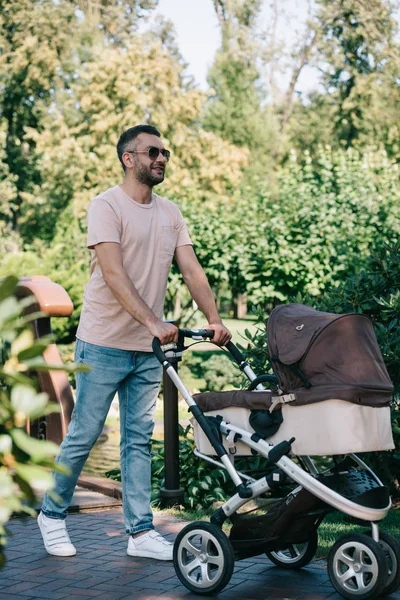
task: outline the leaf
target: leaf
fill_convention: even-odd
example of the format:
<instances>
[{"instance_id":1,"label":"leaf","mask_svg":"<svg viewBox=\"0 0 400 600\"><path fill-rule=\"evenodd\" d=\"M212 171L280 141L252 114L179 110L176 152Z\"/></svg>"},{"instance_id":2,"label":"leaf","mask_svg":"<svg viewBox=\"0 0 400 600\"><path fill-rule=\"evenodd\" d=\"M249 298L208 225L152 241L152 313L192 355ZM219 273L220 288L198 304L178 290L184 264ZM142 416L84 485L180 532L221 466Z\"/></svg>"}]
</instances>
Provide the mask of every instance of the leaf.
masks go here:
<instances>
[{"instance_id":1,"label":"leaf","mask_svg":"<svg viewBox=\"0 0 400 600\"><path fill-rule=\"evenodd\" d=\"M16 473L30 485L33 489L38 491L45 492L54 485L54 481L52 476L50 472L39 466L35 465L29 465L25 464L17 463L15 467Z\"/></svg>"},{"instance_id":2,"label":"leaf","mask_svg":"<svg viewBox=\"0 0 400 600\"><path fill-rule=\"evenodd\" d=\"M11 403L12 407L15 411L20 412L27 416L36 415L40 414L40 411L48 404L48 394L43 392L38 394L33 388L28 386L18 384L11 390Z\"/></svg>"},{"instance_id":3,"label":"leaf","mask_svg":"<svg viewBox=\"0 0 400 600\"><path fill-rule=\"evenodd\" d=\"M31 457L33 461L39 461L46 458L56 456L59 449L58 445L50 441L38 440L28 435L21 429L12 429L10 434L14 442L20 449Z\"/></svg>"},{"instance_id":4,"label":"leaf","mask_svg":"<svg viewBox=\"0 0 400 600\"><path fill-rule=\"evenodd\" d=\"M0 497L4 498L13 494L13 481L11 477L8 473L5 467L0 467Z\"/></svg>"},{"instance_id":5,"label":"leaf","mask_svg":"<svg viewBox=\"0 0 400 600\"><path fill-rule=\"evenodd\" d=\"M12 513L12 510L8 507L3 504L1 505L0 506L0 524L3 523L7 523Z\"/></svg>"},{"instance_id":6,"label":"leaf","mask_svg":"<svg viewBox=\"0 0 400 600\"><path fill-rule=\"evenodd\" d=\"M17 356L19 361L25 361L36 357L41 356L46 349L48 345L46 342L41 341L33 344L29 347L17 354Z\"/></svg>"},{"instance_id":7,"label":"leaf","mask_svg":"<svg viewBox=\"0 0 400 600\"><path fill-rule=\"evenodd\" d=\"M2 374L0 370L0 379L4 379L5 380L7 384L11 385L18 384L28 387L32 384L32 379L23 374L18 372L3 373Z\"/></svg>"},{"instance_id":8,"label":"leaf","mask_svg":"<svg viewBox=\"0 0 400 600\"><path fill-rule=\"evenodd\" d=\"M49 414L60 413L61 411L61 406L58 404L54 402L50 402L43 407L45 408L41 408L36 411L34 410L31 411L30 415L29 415L31 419L36 419L36 418L45 416Z\"/></svg>"},{"instance_id":9,"label":"leaf","mask_svg":"<svg viewBox=\"0 0 400 600\"><path fill-rule=\"evenodd\" d=\"M60 462L54 462L56 463L52 463L51 467L54 472L60 473L65 475L68 476L72 473L71 472L70 468Z\"/></svg>"},{"instance_id":10,"label":"leaf","mask_svg":"<svg viewBox=\"0 0 400 600\"><path fill-rule=\"evenodd\" d=\"M18 278L14 276L7 276L0 284L0 302L6 298L14 294L18 284Z\"/></svg>"},{"instance_id":11,"label":"leaf","mask_svg":"<svg viewBox=\"0 0 400 600\"><path fill-rule=\"evenodd\" d=\"M74 373L75 372L90 372L92 368L90 365L84 364L60 364L62 363L53 364L47 363L42 356L38 356L31 359L24 360L24 364L31 369L42 372L55 371L61 371Z\"/></svg>"},{"instance_id":12,"label":"leaf","mask_svg":"<svg viewBox=\"0 0 400 600\"><path fill-rule=\"evenodd\" d=\"M0 454L3 454L10 453L12 448L12 439L9 435L3 434L4 435L0 435Z\"/></svg>"},{"instance_id":13,"label":"leaf","mask_svg":"<svg viewBox=\"0 0 400 600\"><path fill-rule=\"evenodd\" d=\"M0 302L0 325L3 325L7 321L17 316L21 313L21 309L15 297L11 296L11 297L6 298Z\"/></svg>"},{"instance_id":14,"label":"leaf","mask_svg":"<svg viewBox=\"0 0 400 600\"><path fill-rule=\"evenodd\" d=\"M34 343L34 338L33 333L30 329L26 329L14 340L11 346L11 354L18 357L20 360L19 354L28 348Z\"/></svg>"},{"instance_id":15,"label":"leaf","mask_svg":"<svg viewBox=\"0 0 400 600\"><path fill-rule=\"evenodd\" d=\"M20 475L15 474L14 479L15 483L17 483L17 484L29 503L33 505L35 501L35 495L33 491L31 486L23 479L19 476Z\"/></svg>"}]
</instances>

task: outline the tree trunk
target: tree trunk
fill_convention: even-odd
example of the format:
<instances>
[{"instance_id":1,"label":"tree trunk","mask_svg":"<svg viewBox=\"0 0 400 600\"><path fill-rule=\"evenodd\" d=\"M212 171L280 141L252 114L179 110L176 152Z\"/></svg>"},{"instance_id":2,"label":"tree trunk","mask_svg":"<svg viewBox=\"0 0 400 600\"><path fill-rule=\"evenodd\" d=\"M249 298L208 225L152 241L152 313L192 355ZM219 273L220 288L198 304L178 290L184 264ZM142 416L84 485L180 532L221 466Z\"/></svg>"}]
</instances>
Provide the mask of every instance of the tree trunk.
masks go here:
<instances>
[{"instance_id":1,"label":"tree trunk","mask_svg":"<svg viewBox=\"0 0 400 600\"><path fill-rule=\"evenodd\" d=\"M181 314L181 288L178 288L175 295L174 301L173 320L175 321L179 319Z\"/></svg>"},{"instance_id":2,"label":"tree trunk","mask_svg":"<svg viewBox=\"0 0 400 600\"><path fill-rule=\"evenodd\" d=\"M246 317L247 313L247 295L248 294L244 293L242 294L238 294L234 302L234 317L238 319L242 319Z\"/></svg>"}]
</instances>

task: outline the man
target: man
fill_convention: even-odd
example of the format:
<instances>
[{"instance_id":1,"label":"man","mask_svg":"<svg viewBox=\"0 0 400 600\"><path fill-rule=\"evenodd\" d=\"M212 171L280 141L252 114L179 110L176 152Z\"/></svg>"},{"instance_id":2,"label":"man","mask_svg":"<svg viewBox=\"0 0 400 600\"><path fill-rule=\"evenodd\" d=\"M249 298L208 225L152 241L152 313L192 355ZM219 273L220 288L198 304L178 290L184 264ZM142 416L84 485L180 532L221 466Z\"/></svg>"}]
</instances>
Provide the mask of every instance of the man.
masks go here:
<instances>
[{"instance_id":1,"label":"man","mask_svg":"<svg viewBox=\"0 0 400 600\"><path fill-rule=\"evenodd\" d=\"M88 247L92 253L90 280L85 291L82 313L77 333L75 361L93 366L90 373L77 373L77 395L70 426L61 446L58 461L70 469L70 476L55 474L55 492L59 498L45 496L38 521L47 553L59 556L74 556L76 550L69 538L65 523L66 513L78 478L90 451L101 432L112 401L117 391L119 396L121 441L120 447L125 529L129 535L127 555L172 560L172 545L154 530L150 505L151 483L150 441L154 425L153 416L161 378L162 367L152 352L152 339L157 336L163 345L176 341L178 329L173 325L162 321L163 307L169 271L174 254L188 290L208 321L207 328L215 331L214 343L225 346L231 336L219 317L213 296L205 274L197 260L181 213L175 204L153 193L152 188L163 181L170 154L164 147L157 129L148 125L139 125L124 132L118 141L117 151L125 176L122 184L111 188L94 199L88 210Z\"/></svg>"}]
</instances>

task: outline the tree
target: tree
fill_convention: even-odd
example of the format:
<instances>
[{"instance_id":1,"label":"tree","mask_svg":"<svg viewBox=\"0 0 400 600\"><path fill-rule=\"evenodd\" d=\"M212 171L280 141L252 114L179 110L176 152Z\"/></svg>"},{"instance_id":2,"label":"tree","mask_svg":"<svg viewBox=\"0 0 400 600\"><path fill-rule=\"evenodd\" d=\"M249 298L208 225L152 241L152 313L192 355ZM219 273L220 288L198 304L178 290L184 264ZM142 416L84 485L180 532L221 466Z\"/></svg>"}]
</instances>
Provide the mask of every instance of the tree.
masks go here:
<instances>
[{"instance_id":1,"label":"tree","mask_svg":"<svg viewBox=\"0 0 400 600\"><path fill-rule=\"evenodd\" d=\"M80 63L88 54L90 45L97 43L102 36L110 43L117 44L137 29L140 18L156 6L158 0L131 0L124 2L113 0L98 2L90 0L59 2L55 0L0 0L0 136L4 138L4 152L1 157L0 172L4 177L1 186L4 191L0 205L0 214L3 229L11 234L16 243L20 234L23 240L30 242L38 235L42 234L41 218L35 221L37 214L51 210L38 190L45 184L36 145L36 138L46 127L46 119L53 110L57 114L58 106L71 96L71 86ZM51 202L56 212L65 206L65 192L52 197ZM61 149L56 151L59 159L63 157Z\"/></svg>"},{"instance_id":2,"label":"tree","mask_svg":"<svg viewBox=\"0 0 400 600\"><path fill-rule=\"evenodd\" d=\"M397 156L399 149L398 142L399 132L397 115L400 105L400 88L399 84L400 66L400 48L396 38L398 31L398 26L394 16L394 3L389 0L319 0L318 20L321 31L319 45L320 55L318 61L323 73L326 101L333 118L333 134L346 147L357 144L364 146L374 140L375 144L381 142L389 153Z\"/></svg>"},{"instance_id":3,"label":"tree","mask_svg":"<svg viewBox=\"0 0 400 600\"><path fill-rule=\"evenodd\" d=\"M42 129L42 118L53 102L56 87L68 71L67 63L70 58L71 31L76 31L76 16L72 4L67 3L57 4L51 0L15 0L0 0L0 127L5 139L4 151L1 169L6 173L9 201L8 210L1 210L2 218L8 227L16 232L20 231L29 215L30 205L35 202L32 192L36 185L40 184L41 176L38 168L34 142L27 137L27 128Z\"/></svg>"},{"instance_id":4,"label":"tree","mask_svg":"<svg viewBox=\"0 0 400 600\"><path fill-rule=\"evenodd\" d=\"M208 82L211 88L205 111L203 123L206 129L215 133L237 146L246 147L252 151L252 158L249 164L254 172L263 167L271 166L271 157L277 132L277 125L273 114L265 103L266 92L262 85L259 68L260 56L260 45L255 34L257 21L262 7L261 0L214 0L214 7L220 24L222 43L208 75Z\"/></svg>"}]
</instances>

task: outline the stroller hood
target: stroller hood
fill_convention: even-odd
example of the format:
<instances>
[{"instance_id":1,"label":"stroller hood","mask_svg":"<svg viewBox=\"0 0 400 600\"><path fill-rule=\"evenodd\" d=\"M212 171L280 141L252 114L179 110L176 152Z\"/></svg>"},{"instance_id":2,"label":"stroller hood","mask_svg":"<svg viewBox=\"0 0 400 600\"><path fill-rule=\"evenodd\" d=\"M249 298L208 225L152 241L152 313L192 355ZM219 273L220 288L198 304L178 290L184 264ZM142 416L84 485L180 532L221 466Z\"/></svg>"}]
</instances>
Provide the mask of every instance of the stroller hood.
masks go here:
<instances>
[{"instance_id":1,"label":"stroller hood","mask_svg":"<svg viewBox=\"0 0 400 600\"><path fill-rule=\"evenodd\" d=\"M393 392L393 386L384 363L375 335L371 320L365 315L354 313L342 315L321 312L301 304L289 304L276 307L272 312L267 322L267 335L270 360L283 392L295 394L296 398L293 404L305 404L333 398L371 406L385 406L390 404Z\"/></svg>"}]
</instances>

